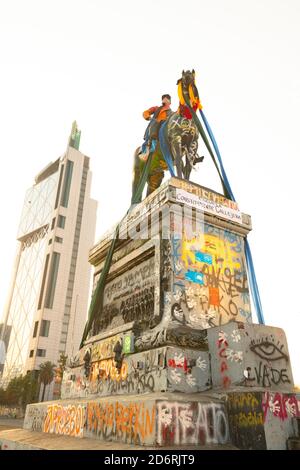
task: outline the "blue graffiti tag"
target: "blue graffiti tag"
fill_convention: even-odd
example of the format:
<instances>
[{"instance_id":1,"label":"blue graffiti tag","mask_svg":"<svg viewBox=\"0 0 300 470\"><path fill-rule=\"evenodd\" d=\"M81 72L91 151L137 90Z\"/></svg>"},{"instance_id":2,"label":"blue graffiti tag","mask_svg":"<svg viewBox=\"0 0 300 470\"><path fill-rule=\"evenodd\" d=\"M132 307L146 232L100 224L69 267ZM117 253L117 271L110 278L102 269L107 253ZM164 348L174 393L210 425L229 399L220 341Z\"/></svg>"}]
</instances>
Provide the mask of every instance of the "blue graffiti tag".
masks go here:
<instances>
[{"instance_id":1,"label":"blue graffiti tag","mask_svg":"<svg viewBox=\"0 0 300 470\"><path fill-rule=\"evenodd\" d=\"M239 308L239 314L245 318L247 323L248 321L250 324L252 320L251 317L251 312L243 309L241 308Z\"/></svg>"},{"instance_id":2,"label":"blue graffiti tag","mask_svg":"<svg viewBox=\"0 0 300 470\"><path fill-rule=\"evenodd\" d=\"M204 283L203 278L203 273L195 272L197 271L192 271L188 270L185 274L185 279L191 282L197 283L201 285L205 284Z\"/></svg>"},{"instance_id":3,"label":"blue graffiti tag","mask_svg":"<svg viewBox=\"0 0 300 470\"><path fill-rule=\"evenodd\" d=\"M204 253L200 251L196 251L195 253L195 257L197 261L202 262L206 264L212 265L212 255L208 254L209 253Z\"/></svg>"}]
</instances>

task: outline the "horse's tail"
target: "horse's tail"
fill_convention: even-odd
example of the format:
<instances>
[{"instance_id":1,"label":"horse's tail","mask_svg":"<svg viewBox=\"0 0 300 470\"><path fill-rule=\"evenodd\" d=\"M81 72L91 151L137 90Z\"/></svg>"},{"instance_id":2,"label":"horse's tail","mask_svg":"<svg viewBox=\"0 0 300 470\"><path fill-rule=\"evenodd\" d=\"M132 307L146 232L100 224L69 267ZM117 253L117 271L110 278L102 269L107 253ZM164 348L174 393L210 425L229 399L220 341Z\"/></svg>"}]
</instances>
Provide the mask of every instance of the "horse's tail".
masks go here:
<instances>
[{"instance_id":1,"label":"horse's tail","mask_svg":"<svg viewBox=\"0 0 300 470\"><path fill-rule=\"evenodd\" d=\"M136 171L139 166L140 163L139 154L141 150L141 146L138 146L134 152L133 157L133 168L132 166L133 175L134 175Z\"/></svg>"},{"instance_id":2,"label":"horse's tail","mask_svg":"<svg viewBox=\"0 0 300 470\"><path fill-rule=\"evenodd\" d=\"M134 159L134 165L135 167L135 163L138 159L138 156L140 152L141 148L141 146L140 146L135 149L137 150L135 150L133 155Z\"/></svg>"}]
</instances>

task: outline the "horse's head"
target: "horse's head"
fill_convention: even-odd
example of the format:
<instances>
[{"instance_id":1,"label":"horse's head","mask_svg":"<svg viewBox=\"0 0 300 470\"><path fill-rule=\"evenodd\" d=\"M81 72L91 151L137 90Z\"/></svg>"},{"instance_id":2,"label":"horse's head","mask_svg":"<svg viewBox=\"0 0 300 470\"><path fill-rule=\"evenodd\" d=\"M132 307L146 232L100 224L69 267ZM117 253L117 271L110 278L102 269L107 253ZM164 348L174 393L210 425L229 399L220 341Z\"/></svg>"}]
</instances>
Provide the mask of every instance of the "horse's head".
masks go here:
<instances>
[{"instance_id":1,"label":"horse's head","mask_svg":"<svg viewBox=\"0 0 300 470\"><path fill-rule=\"evenodd\" d=\"M195 81L195 73L194 68L191 72L190 70L184 71L183 69L182 73L182 77L177 81L177 85L181 80L183 86L186 88L191 84L193 84Z\"/></svg>"}]
</instances>

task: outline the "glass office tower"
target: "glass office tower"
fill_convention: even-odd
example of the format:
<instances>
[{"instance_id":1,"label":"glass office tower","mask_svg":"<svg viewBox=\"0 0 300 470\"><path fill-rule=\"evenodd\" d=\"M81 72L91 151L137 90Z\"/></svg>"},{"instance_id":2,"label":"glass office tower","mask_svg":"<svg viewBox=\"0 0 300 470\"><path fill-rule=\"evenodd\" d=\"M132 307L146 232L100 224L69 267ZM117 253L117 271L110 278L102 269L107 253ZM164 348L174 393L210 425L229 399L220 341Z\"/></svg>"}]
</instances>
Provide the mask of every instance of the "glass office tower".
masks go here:
<instances>
[{"instance_id":1,"label":"glass office tower","mask_svg":"<svg viewBox=\"0 0 300 470\"><path fill-rule=\"evenodd\" d=\"M57 364L61 352L69 356L75 353L79 346L87 315L88 300L90 281L90 266L88 262L88 251L94 243L97 203L90 198L91 174L89 167L89 158L79 151L80 132L74 122L67 150L65 154L42 170L36 177L33 185L26 193L17 238L18 245L13 274L6 310L3 320L4 327L10 328L10 337L1 382L4 387L11 378L34 370L38 371L41 363L49 361ZM45 398L51 398L50 388Z\"/></svg>"}]
</instances>

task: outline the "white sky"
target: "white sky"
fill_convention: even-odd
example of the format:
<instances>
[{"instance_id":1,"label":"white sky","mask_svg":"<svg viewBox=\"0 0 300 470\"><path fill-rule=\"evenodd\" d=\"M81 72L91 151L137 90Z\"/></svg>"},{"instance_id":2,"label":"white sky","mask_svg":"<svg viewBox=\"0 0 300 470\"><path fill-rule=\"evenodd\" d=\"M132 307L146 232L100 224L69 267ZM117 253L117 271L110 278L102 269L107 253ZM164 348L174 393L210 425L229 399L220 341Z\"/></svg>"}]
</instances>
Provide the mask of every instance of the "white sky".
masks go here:
<instances>
[{"instance_id":1,"label":"white sky","mask_svg":"<svg viewBox=\"0 0 300 470\"><path fill-rule=\"evenodd\" d=\"M160 103L161 93L171 93L174 110L178 104L176 82L183 68L196 70L197 85L204 109L218 143L230 183L241 210L252 215L253 231L249 237L267 325L283 327L287 334L295 381L300 384L299 305L298 301L300 256L296 241L299 230L299 188L300 36L300 0L111 0L107 2L100 0L0 0L0 88L1 172L0 315L5 304L15 252L17 228L26 188L32 185L34 176L46 165L60 156L65 150L72 122L75 118L82 132L80 150L91 157L93 176L92 196L99 201L98 220L96 238L123 215L129 206L131 189L132 155L136 146L141 143L146 123L141 116L142 110ZM220 185L209 155L202 144L200 151L206 158L199 171L192 176L193 181L220 191Z\"/></svg>"}]
</instances>

